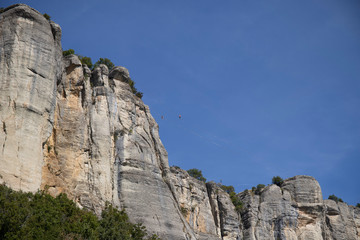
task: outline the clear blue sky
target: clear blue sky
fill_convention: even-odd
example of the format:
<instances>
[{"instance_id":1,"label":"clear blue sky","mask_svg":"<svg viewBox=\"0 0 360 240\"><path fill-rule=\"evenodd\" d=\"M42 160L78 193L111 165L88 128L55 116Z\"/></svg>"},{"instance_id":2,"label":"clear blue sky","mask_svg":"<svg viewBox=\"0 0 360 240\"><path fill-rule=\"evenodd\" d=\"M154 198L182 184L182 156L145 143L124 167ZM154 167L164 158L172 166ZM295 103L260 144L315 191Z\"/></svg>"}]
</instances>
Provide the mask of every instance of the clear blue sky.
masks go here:
<instances>
[{"instance_id":1,"label":"clear blue sky","mask_svg":"<svg viewBox=\"0 0 360 240\"><path fill-rule=\"evenodd\" d=\"M324 199L333 193L351 205L360 202L360 18L360 0L303 0L299 1L277 0L254 1L250 0L223 1L165 0L142 1L136 0L117 1L113 0L95 1L91 0L53 1L44 0L22 1L43 13L48 13L54 21L61 25L63 32L62 43L64 49L72 48L79 54L91 57L94 63L100 57L111 59L115 64L127 67L138 89L144 93L143 99L160 125L160 136L169 154L169 163L187 169L200 168L207 179L234 186L238 192L261 183L269 184L273 176L279 175L286 178L301 174L314 176L321 184ZM17 1L1 1L1 6L9 6ZM180 113L183 120L177 119Z\"/></svg>"}]
</instances>

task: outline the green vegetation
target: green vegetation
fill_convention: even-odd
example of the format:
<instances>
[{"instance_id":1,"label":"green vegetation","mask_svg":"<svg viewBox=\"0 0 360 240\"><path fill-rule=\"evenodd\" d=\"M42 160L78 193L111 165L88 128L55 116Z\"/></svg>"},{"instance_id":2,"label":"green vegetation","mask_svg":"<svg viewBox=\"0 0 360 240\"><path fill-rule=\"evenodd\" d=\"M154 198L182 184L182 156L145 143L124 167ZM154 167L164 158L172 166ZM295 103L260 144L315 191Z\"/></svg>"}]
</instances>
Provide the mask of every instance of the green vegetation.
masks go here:
<instances>
[{"instance_id":1,"label":"green vegetation","mask_svg":"<svg viewBox=\"0 0 360 240\"><path fill-rule=\"evenodd\" d=\"M82 64L83 65L87 65L89 69L92 69L93 67L92 61L90 57L89 57L78 55L79 58Z\"/></svg>"},{"instance_id":2,"label":"green vegetation","mask_svg":"<svg viewBox=\"0 0 360 240\"><path fill-rule=\"evenodd\" d=\"M63 55L64 57L72 54L75 54L75 51L73 49L70 49L63 51Z\"/></svg>"},{"instance_id":3,"label":"green vegetation","mask_svg":"<svg viewBox=\"0 0 360 240\"><path fill-rule=\"evenodd\" d=\"M78 54L75 54L75 50L71 49L70 49L63 51L63 55L64 57L69 55L73 54L77 55L82 64L83 65L87 65L89 69L92 69L93 67L92 61L90 57L83 56Z\"/></svg>"},{"instance_id":4,"label":"green vegetation","mask_svg":"<svg viewBox=\"0 0 360 240\"><path fill-rule=\"evenodd\" d=\"M0 14L4 12L5 9L2 7L0 7Z\"/></svg>"},{"instance_id":5,"label":"green vegetation","mask_svg":"<svg viewBox=\"0 0 360 240\"><path fill-rule=\"evenodd\" d=\"M44 13L43 16L48 20L52 19L51 18L47 13Z\"/></svg>"},{"instance_id":6,"label":"green vegetation","mask_svg":"<svg viewBox=\"0 0 360 240\"><path fill-rule=\"evenodd\" d=\"M222 189L229 194L230 198L232 202L235 207L235 209L239 214L243 208L243 204L236 194L233 186L229 185L229 186L224 185L220 185L221 190Z\"/></svg>"},{"instance_id":7,"label":"green vegetation","mask_svg":"<svg viewBox=\"0 0 360 240\"><path fill-rule=\"evenodd\" d=\"M206 178L204 176L203 178L202 171L195 168L194 168L192 169L187 170L188 174L193 177L201 181L206 182Z\"/></svg>"},{"instance_id":8,"label":"green vegetation","mask_svg":"<svg viewBox=\"0 0 360 240\"><path fill-rule=\"evenodd\" d=\"M124 210L119 210L107 204L101 215L103 217L99 220L92 212L77 208L75 203L67 198L66 194L61 194L54 198L42 191L40 191L35 194L14 191L4 185L0 185L0 239L130 239L149 239L153 240L158 239L156 235L150 236L147 235L145 227L140 224L134 224L130 223L127 215Z\"/></svg>"},{"instance_id":9,"label":"green vegetation","mask_svg":"<svg viewBox=\"0 0 360 240\"><path fill-rule=\"evenodd\" d=\"M257 187L253 187L252 190L253 193L254 191L255 195L260 195L261 192L264 187L265 189L265 185L263 184L258 184Z\"/></svg>"},{"instance_id":10,"label":"green vegetation","mask_svg":"<svg viewBox=\"0 0 360 240\"><path fill-rule=\"evenodd\" d=\"M101 64L103 64L107 66L109 70L110 71L115 65L107 58L101 58L95 63L94 68L95 68Z\"/></svg>"},{"instance_id":11,"label":"green vegetation","mask_svg":"<svg viewBox=\"0 0 360 240\"><path fill-rule=\"evenodd\" d=\"M221 190L222 189L229 194L233 192L235 192L235 191L234 187L230 185L228 186L224 185L220 185Z\"/></svg>"},{"instance_id":12,"label":"green vegetation","mask_svg":"<svg viewBox=\"0 0 360 240\"><path fill-rule=\"evenodd\" d=\"M130 77L128 80L128 83L133 93L134 94L141 99L143 97L143 93L142 92L138 92L136 88L135 87L135 83Z\"/></svg>"},{"instance_id":13,"label":"green vegetation","mask_svg":"<svg viewBox=\"0 0 360 240\"><path fill-rule=\"evenodd\" d=\"M339 198L333 194L334 195L330 195L328 198L328 199L336 201L338 204L338 202L342 202L344 201L340 198Z\"/></svg>"},{"instance_id":14,"label":"green vegetation","mask_svg":"<svg viewBox=\"0 0 360 240\"><path fill-rule=\"evenodd\" d=\"M284 181L283 180L280 176L274 176L272 179L272 183L277 185L277 186L281 187L281 185L282 185Z\"/></svg>"},{"instance_id":15,"label":"green vegetation","mask_svg":"<svg viewBox=\"0 0 360 240\"><path fill-rule=\"evenodd\" d=\"M357 203L356 207L359 208L360 208L360 203Z\"/></svg>"}]
</instances>

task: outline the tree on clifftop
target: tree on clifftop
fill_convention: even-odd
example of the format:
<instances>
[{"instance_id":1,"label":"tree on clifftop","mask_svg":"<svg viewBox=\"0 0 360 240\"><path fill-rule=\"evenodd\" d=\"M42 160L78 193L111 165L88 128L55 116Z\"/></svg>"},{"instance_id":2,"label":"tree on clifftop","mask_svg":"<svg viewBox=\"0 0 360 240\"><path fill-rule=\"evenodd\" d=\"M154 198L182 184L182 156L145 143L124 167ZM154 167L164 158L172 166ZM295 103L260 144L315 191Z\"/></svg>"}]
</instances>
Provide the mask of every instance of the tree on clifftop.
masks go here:
<instances>
[{"instance_id":1,"label":"tree on clifftop","mask_svg":"<svg viewBox=\"0 0 360 240\"><path fill-rule=\"evenodd\" d=\"M283 183L283 179L279 176L274 176L272 179L272 183L277 185L277 186L281 187L281 186Z\"/></svg>"},{"instance_id":2,"label":"tree on clifftop","mask_svg":"<svg viewBox=\"0 0 360 240\"><path fill-rule=\"evenodd\" d=\"M95 68L101 64L103 64L107 66L110 71L115 65L107 58L101 58L95 63L94 68Z\"/></svg>"},{"instance_id":3,"label":"tree on clifftop","mask_svg":"<svg viewBox=\"0 0 360 240\"><path fill-rule=\"evenodd\" d=\"M188 174L193 177L201 181L206 182L206 178L203 177L202 172L202 171L195 168L187 170Z\"/></svg>"}]
</instances>

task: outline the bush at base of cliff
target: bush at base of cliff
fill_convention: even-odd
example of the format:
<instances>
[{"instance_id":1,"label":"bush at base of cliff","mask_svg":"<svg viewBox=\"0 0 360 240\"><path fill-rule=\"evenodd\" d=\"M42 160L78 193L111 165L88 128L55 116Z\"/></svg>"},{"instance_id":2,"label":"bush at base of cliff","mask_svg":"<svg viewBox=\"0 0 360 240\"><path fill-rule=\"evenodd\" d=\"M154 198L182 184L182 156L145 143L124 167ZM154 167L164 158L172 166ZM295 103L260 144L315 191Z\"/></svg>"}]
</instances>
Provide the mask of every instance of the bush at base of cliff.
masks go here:
<instances>
[{"instance_id":1,"label":"bush at base of cliff","mask_svg":"<svg viewBox=\"0 0 360 240\"><path fill-rule=\"evenodd\" d=\"M102 213L102 219L100 220L91 212L77 208L74 202L68 199L64 193L54 198L42 191L37 192L36 194L19 192L14 191L4 185L0 185L0 239L130 239L149 239L153 240L158 239L156 235L148 237L145 228L139 224L133 224L129 222L126 213L115 208L108 204Z\"/></svg>"}]
</instances>

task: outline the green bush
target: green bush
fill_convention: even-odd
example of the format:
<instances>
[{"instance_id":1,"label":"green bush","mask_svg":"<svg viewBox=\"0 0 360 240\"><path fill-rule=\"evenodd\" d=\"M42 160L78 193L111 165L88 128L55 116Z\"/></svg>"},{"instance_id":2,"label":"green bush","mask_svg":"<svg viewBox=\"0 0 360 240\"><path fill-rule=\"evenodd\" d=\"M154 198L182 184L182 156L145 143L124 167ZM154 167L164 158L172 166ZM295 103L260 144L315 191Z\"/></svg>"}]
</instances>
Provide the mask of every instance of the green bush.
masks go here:
<instances>
[{"instance_id":1,"label":"green bush","mask_svg":"<svg viewBox=\"0 0 360 240\"><path fill-rule=\"evenodd\" d=\"M75 51L73 49L70 49L63 51L63 55L64 57L72 54L75 54Z\"/></svg>"},{"instance_id":2,"label":"green bush","mask_svg":"<svg viewBox=\"0 0 360 240\"><path fill-rule=\"evenodd\" d=\"M188 174L193 177L201 181L206 182L206 178L203 177L202 172L202 171L195 168L193 169L191 169L187 170Z\"/></svg>"},{"instance_id":3,"label":"green bush","mask_svg":"<svg viewBox=\"0 0 360 240\"><path fill-rule=\"evenodd\" d=\"M230 198L232 202L235 207L235 210L240 213L240 212L243 208L243 204L238 197L235 192L235 191L234 187L230 185L228 186L220 184L220 188L222 189L229 194Z\"/></svg>"},{"instance_id":4,"label":"green bush","mask_svg":"<svg viewBox=\"0 0 360 240\"><path fill-rule=\"evenodd\" d=\"M221 190L222 189L229 194L233 192L235 192L235 191L234 187L230 185L228 186L224 185L220 185Z\"/></svg>"},{"instance_id":5,"label":"green bush","mask_svg":"<svg viewBox=\"0 0 360 240\"><path fill-rule=\"evenodd\" d=\"M283 180L280 176L274 176L272 179L272 183L277 185L277 186L281 187L281 185L282 185L284 181Z\"/></svg>"},{"instance_id":6,"label":"green bush","mask_svg":"<svg viewBox=\"0 0 360 240\"><path fill-rule=\"evenodd\" d=\"M43 16L48 20L52 19L51 18L47 13L44 13Z\"/></svg>"},{"instance_id":7,"label":"green bush","mask_svg":"<svg viewBox=\"0 0 360 240\"><path fill-rule=\"evenodd\" d=\"M255 194L258 195L260 195L262 189L266 187L265 186L264 184L258 184L255 190Z\"/></svg>"},{"instance_id":8,"label":"green bush","mask_svg":"<svg viewBox=\"0 0 360 240\"><path fill-rule=\"evenodd\" d=\"M359 208L360 208L360 203L357 203L356 207Z\"/></svg>"},{"instance_id":9,"label":"green bush","mask_svg":"<svg viewBox=\"0 0 360 240\"><path fill-rule=\"evenodd\" d=\"M344 201L340 198L339 198L333 194L329 196L328 199L333 200L337 202L342 202Z\"/></svg>"},{"instance_id":10,"label":"green bush","mask_svg":"<svg viewBox=\"0 0 360 240\"><path fill-rule=\"evenodd\" d=\"M124 210L118 210L107 203L102 215L101 221L91 212L77 208L74 202L68 199L65 194L61 194L54 198L42 191L37 192L36 194L19 192L14 191L4 185L0 185L0 239L153 239L158 239L156 235L151 236L147 236L146 229L140 224L134 224L130 223Z\"/></svg>"},{"instance_id":11,"label":"green bush","mask_svg":"<svg viewBox=\"0 0 360 240\"><path fill-rule=\"evenodd\" d=\"M92 61L90 57L82 56L79 55L79 58L82 64L83 65L87 65L89 69L92 69L93 66Z\"/></svg>"},{"instance_id":12,"label":"green bush","mask_svg":"<svg viewBox=\"0 0 360 240\"><path fill-rule=\"evenodd\" d=\"M94 64L94 68L95 68L101 64L104 64L108 67L109 71L115 66L108 58L101 58Z\"/></svg>"}]
</instances>

